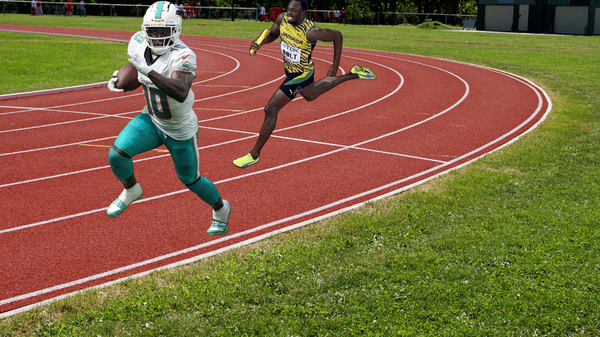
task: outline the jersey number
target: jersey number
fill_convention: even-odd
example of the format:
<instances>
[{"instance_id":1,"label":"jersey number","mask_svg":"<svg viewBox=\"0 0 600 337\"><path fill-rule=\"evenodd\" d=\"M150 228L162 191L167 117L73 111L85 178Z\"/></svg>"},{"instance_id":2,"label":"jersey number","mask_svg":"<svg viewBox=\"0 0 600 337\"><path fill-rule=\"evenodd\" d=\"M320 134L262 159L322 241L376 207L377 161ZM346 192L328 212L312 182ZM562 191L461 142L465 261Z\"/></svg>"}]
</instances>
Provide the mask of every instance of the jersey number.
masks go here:
<instances>
[{"instance_id":1,"label":"jersey number","mask_svg":"<svg viewBox=\"0 0 600 337\"><path fill-rule=\"evenodd\" d=\"M150 87L144 85L143 88L146 101L148 109L150 114L155 116L160 119L168 120L172 118L172 114L169 107L166 94L158 89Z\"/></svg>"}]
</instances>

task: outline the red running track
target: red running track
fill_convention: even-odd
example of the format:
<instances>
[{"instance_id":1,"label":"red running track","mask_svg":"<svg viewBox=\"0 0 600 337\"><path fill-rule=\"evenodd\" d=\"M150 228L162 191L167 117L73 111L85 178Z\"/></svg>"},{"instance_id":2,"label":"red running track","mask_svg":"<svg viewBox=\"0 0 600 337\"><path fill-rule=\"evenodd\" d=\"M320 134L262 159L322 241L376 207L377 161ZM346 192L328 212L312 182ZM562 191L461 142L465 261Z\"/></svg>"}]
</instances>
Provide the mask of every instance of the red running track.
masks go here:
<instances>
[{"instance_id":1,"label":"red running track","mask_svg":"<svg viewBox=\"0 0 600 337\"><path fill-rule=\"evenodd\" d=\"M114 94L105 87L92 86L13 98L0 96L0 189L2 212L0 218L0 314L5 316L80 290L188 262L355 208L367 201L397 193L470 162L518 138L541 122L552 107L546 92L527 80L499 70L444 60L394 53L345 48L340 68L347 72L355 63L371 67L378 75L377 81L352 81L343 84L313 102L296 99L280 112L277 129L263 151L260 163L244 170L234 167L231 161L251 150L263 120L263 108L282 80L283 67L276 42L262 48L256 57L248 56L249 40L184 35L182 39L198 54L199 64L194 89L200 128L201 173L216 184L223 197L232 203L229 235L215 238L205 234L211 220L211 209L178 182L169 154L163 148L134 158L136 175L144 189L144 197L116 219L107 218L105 209L123 189L108 167L108 150L121 129L145 105L141 89L132 93ZM39 32L129 41L130 32L0 25L0 30ZM314 53L317 79L324 77L332 58L332 47L319 44Z\"/></svg>"}]
</instances>

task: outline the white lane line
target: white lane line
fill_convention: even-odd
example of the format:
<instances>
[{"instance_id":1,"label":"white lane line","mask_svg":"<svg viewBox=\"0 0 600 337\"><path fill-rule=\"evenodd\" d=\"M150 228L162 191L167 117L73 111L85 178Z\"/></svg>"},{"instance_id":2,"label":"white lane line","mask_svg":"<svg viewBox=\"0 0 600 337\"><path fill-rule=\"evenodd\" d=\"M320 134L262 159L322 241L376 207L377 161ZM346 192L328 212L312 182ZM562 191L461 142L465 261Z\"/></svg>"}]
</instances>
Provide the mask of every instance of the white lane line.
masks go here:
<instances>
[{"instance_id":1,"label":"white lane line","mask_svg":"<svg viewBox=\"0 0 600 337\"><path fill-rule=\"evenodd\" d=\"M131 113L138 113L139 111L124 113L118 115L114 115L94 113L91 113L54 109L60 107L72 106L72 104L68 105L63 105L46 108L20 107L6 106L0 106L1 107L22 109L22 111L9 112L3 114L9 114L36 111L58 111L70 113L92 114L100 116L97 118L85 119L63 122L23 128L0 131L0 134L4 133L22 131L41 128L75 123L109 117L118 117L119 115ZM194 100L197 102L218 98L251 90L265 86L282 79L286 76L280 76L280 77L262 84L249 88L215 96ZM229 72L212 78L192 83L192 85L196 85L222 77L230 74L237 70L240 66L240 62L236 59L226 54L214 51L201 49L196 49L198 50L210 52L228 57L232 59L236 62L236 67ZM242 112L201 121L199 122L204 122L236 116L263 109L265 108L263 107ZM142 95L140 94L134 94L132 95L124 96L107 99L88 102L77 103L77 105L110 100L115 99L127 98ZM278 58L267 55L262 55L264 56L272 58L278 61L283 62Z\"/></svg>"},{"instance_id":2,"label":"white lane line","mask_svg":"<svg viewBox=\"0 0 600 337\"><path fill-rule=\"evenodd\" d=\"M14 129L0 131L0 134L5 133L24 131L38 129L46 128L47 127L60 126L77 123L102 119L111 118L123 118L117 115L105 115L103 116L96 117L90 118L86 118L77 120L61 122L57 123L46 124L42 125L29 127ZM127 112L130 113L132 112Z\"/></svg>"},{"instance_id":3,"label":"white lane line","mask_svg":"<svg viewBox=\"0 0 600 337\"><path fill-rule=\"evenodd\" d=\"M275 135L273 135L274 138L278 138L287 140L291 140L299 142L303 142L320 145L324 145L334 147L341 148L344 150L351 149L383 154L397 156L425 161L430 161L440 163L446 163L447 161L436 160L434 159L409 155L398 153L386 151L372 149L361 147L344 145L332 143L322 142L304 139L290 137L286 137Z\"/></svg>"},{"instance_id":4,"label":"white lane line","mask_svg":"<svg viewBox=\"0 0 600 337\"><path fill-rule=\"evenodd\" d=\"M69 175L88 172L111 167L109 166L103 166L99 167L93 168L72 172L66 173L45 177L23 181L16 182L0 185L0 188L8 187L22 184L36 182L44 180L62 177ZM404 82L402 75L395 70L386 66L381 65L391 70L397 74L401 78L401 82L395 90L387 95L380 98L376 100L366 104L360 107L349 110L344 113L338 114L334 116L342 115L349 112L358 110L383 100L389 97L399 90L402 86ZM147 160L165 157L169 155L163 155L144 159L142 160ZM234 140L221 144L227 144L235 142L241 140ZM281 131L286 130L291 128L287 128L279 130ZM207 147L201 147L202 150ZM325 118L321 120L328 119L329 118ZM307 124L313 124L311 123L304 123ZM2 233L0 230L0 234Z\"/></svg>"},{"instance_id":5,"label":"white lane line","mask_svg":"<svg viewBox=\"0 0 600 337\"><path fill-rule=\"evenodd\" d=\"M53 291L69 287L128 270L150 263L162 260L166 258L179 255L232 239L239 236L249 234L245 232L261 230L278 224L296 219L300 217L310 215L322 210L333 207L334 203L336 205L356 199L358 195L356 195L339 201L307 212L258 227L254 229L192 247L131 265L71 282L15 297L0 301L0 305L11 303L20 300L44 294ZM404 181L410 180L452 164L484 149L504 139L524 126L532 120L539 112L543 104L541 96L530 84L523 82L535 91L539 101L537 110L525 121L508 133L487 144L447 163L419 173L410 177L386 185L373 190L362 193L360 195L367 195L386 188L392 187ZM507 143L495 149L496 150L514 141L537 126L544 120L546 115L551 109L551 104L546 93L538 87L539 90L544 93L549 103L549 105L542 119L524 133ZM479 158L477 157L468 162L454 168L461 167ZM187 190L183 190L173 193L180 193ZM256 172L250 175L258 174L260 172Z\"/></svg>"},{"instance_id":6,"label":"white lane line","mask_svg":"<svg viewBox=\"0 0 600 337\"><path fill-rule=\"evenodd\" d=\"M384 135L353 145L357 149L363 149L358 147L358 146L384 138L409 129L416 126L438 117L451 110L462 102L469 95L469 84L457 75L443 69L425 64L419 63L424 66L430 67L448 73L462 81L466 88L463 97L447 109L424 120ZM401 80L401 81L394 91L376 100L356 108L351 109L338 114L333 115L313 121L273 131L274 133L283 131L310 124L316 123L316 122L336 117L358 110L376 103L385 99L393 95L404 85L404 77L394 69L378 63L354 57L350 57L355 59L376 64L382 67L387 68L397 74ZM1 185L0 188L5 187L32 182L61 177L68 175L68 174L83 173L109 167L110 166L103 166L103 167L84 170L47 177ZM221 143L219 145L228 144L250 138L253 136L244 137L244 138ZM145 160L155 159L165 157L170 155L163 155L144 159ZM411 156L398 153L396 155L400 156L411 157ZM342 149L347 149L351 147L346 146ZM431 159L422 159L424 160L435 161ZM224 129L219 129L223 131L228 131ZM211 147L215 147L215 145L210 146ZM208 147L202 147L203 149Z\"/></svg>"},{"instance_id":7,"label":"white lane line","mask_svg":"<svg viewBox=\"0 0 600 337\"><path fill-rule=\"evenodd\" d=\"M342 151L348 148L347 146L318 155L293 162L270 168L222 180L214 183L215 184L219 184L252 176L272 171L293 165L299 164L305 162L326 156ZM0 231L0 234L37 226L63 220L68 218L63 217L40 222L33 224L16 227ZM173 195L187 191L186 189L170 193L169 193L137 201L138 202L144 202ZM88 212L84 212L73 215L75 217L91 214ZM160 157L170 156L167 154L165 155L157 156L150 158L142 159L144 160L148 160ZM394 92L400 89L403 82L402 80ZM351 146L355 147L367 142L362 142ZM380 101L390 96L387 95L378 99ZM89 211L93 213L104 210L104 208L99 210ZM388 68L395 72L402 78L401 74L390 68ZM21 182L9 184L12 185L19 184ZM105 166L101 168L106 168L110 166ZM4 187L6 185L0 185L0 187ZM234 142L238 139L229 142ZM253 135L248 137L254 137Z\"/></svg>"},{"instance_id":8,"label":"white lane line","mask_svg":"<svg viewBox=\"0 0 600 337\"><path fill-rule=\"evenodd\" d=\"M536 127L543 121L551 109L552 106L547 95L542 89L527 81L520 81L533 89L538 98L538 106L532 115L518 126L502 136L464 155L449 162L439 165L405 178L387 184L337 201L302 213L256 227L252 229L237 233L215 240L174 252L126 266L51 287L6 299L0 301L0 306L21 300L63 289L127 271L156 262L188 253L220 243L224 242L265 229L303 217L312 215L319 212L395 186L449 166L470 156L494 144L503 140L519 130L526 125L535 117L539 114L543 106L543 99L537 90L543 92L549 104L549 105L541 119L532 127L522 134L504 145L493 150L495 151L511 143ZM355 205L325 215L330 217L340 213L358 207ZM466 165L479 158L478 157L450 169L457 169ZM402 188L385 194L386 197L398 193L404 189ZM314 222L309 220L301 224L290 226L295 228ZM424 182L447 172L437 174L415 184ZM183 190L170 194L181 193L187 190ZM379 199L385 196L380 196L370 200ZM358 205L364 204L369 201L364 201ZM239 179L237 177L229 180ZM412 185L405 188L414 187ZM156 197L148 199L155 199Z\"/></svg>"},{"instance_id":9,"label":"white lane line","mask_svg":"<svg viewBox=\"0 0 600 337\"><path fill-rule=\"evenodd\" d=\"M105 114L95 118L77 120L64 122L48 124L23 128L0 131L0 134L3 133L23 131L42 128L46 127L57 126L93 120L101 118L114 117L118 117L120 115L132 113L139 113L139 110L131 112L123 113L116 115L109 115ZM131 95L123 96L108 99L85 102L80 103L56 106L45 108L19 107L23 111L11 112L9 114L35 111L39 110L46 111L62 111L72 113L78 113L74 111L60 110L56 110L56 108L91 103L103 102L115 99L129 98L134 96L138 96L143 94L135 94ZM214 51L205 50L205 51L226 56L233 59L236 63L236 67L227 73L208 79L192 83L195 85L207 82L231 74L239 68L240 64L236 59L228 55ZM282 79L284 76L280 77L263 84L259 85L253 88L258 88ZM196 102L228 95L232 93L195 100ZM242 92L251 89L241 90L237 92ZM0 155L8 155L6 154L0 154ZM256 109L250 111L256 111ZM19 153L24 152L20 151Z\"/></svg>"},{"instance_id":10,"label":"white lane line","mask_svg":"<svg viewBox=\"0 0 600 337\"><path fill-rule=\"evenodd\" d=\"M83 141L72 143L53 146L48 147L25 150L7 153L0 153L0 157L4 156L21 154L26 153L55 149L59 148L72 146L76 145L96 142L115 138L118 136L111 136L109 137L101 138L90 140Z\"/></svg>"},{"instance_id":11,"label":"white lane line","mask_svg":"<svg viewBox=\"0 0 600 337\"><path fill-rule=\"evenodd\" d=\"M26 111L20 111L23 112L38 112L36 111L50 112L54 113L55 112L63 112L69 114L89 115L100 116L115 116L110 114L102 113L90 112L80 111L66 110L50 108L44 108L24 107L15 107L21 109L26 109Z\"/></svg>"},{"instance_id":12,"label":"white lane line","mask_svg":"<svg viewBox=\"0 0 600 337\"><path fill-rule=\"evenodd\" d=\"M35 110L44 109L51 109L68 107L75 106L98 103L102 103L109 102L115 100L129 98L143 95L143 93L138 93L132 94L121 95L104 99L66 104L43 108L39 108L29 107L27 108L23 107L24 110L20 111L16 111L7 113L0 113L0 116L4 114L11 114L23 112L27 112ZM203 80L198 81L193 83L192 86L207 82L212 81L217 79L228 75L234 72L239 68L240 64L238 60L228 55L216 51L206 50L202 50L204 51L225 56L232 59L236 62L236 67L232 70L226 73L213 77ZM11 106L9 106L3 106L7 108Z\"/></svg>"},{"instance_id":13,"label":"white lane line","mask_svg":"<svg viewBox=\"0 0 600 337\"><path fill-rule=\"evenodd\" d=\"M138 93L139 94L130 94L103 99L81 102L59 105L43 108L27 107L23 107L24 110L17 111L9 113L20 113L33 111L41 109L52 109L69 107L74 106L90 104L99 103L104 103L124 99L142 95Z\"/></svg>"}]
</instances>

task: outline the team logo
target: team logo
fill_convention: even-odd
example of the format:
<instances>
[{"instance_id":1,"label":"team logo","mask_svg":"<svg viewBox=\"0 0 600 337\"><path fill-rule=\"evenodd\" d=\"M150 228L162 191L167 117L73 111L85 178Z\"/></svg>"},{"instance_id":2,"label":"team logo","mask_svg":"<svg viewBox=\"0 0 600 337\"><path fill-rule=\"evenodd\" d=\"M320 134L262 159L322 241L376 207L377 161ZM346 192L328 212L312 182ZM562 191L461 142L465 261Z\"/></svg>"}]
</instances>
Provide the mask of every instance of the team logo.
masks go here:
<instances>
[{"instance_id":1,"label":"team logo","mask_svg":"<svg viewBox=\"0 0 600 337\"><path fill-rule=\"evenodd\" d=\"M184 71L190 72L193 69L192 64L188 61L184 61L181 66L181 69Z\"/></svg>"},{"instance_id":2,"label":"team logo","mask_svg":"<svg viewBox=\"0 0 600 337\"><path fill-rule=\"evenodd\" d=\"M298 86L293 92L291 89L289 90L291 95L294 96L295 96L303 90L304 89L300 86Z\"/></svg>"}]
</instances>

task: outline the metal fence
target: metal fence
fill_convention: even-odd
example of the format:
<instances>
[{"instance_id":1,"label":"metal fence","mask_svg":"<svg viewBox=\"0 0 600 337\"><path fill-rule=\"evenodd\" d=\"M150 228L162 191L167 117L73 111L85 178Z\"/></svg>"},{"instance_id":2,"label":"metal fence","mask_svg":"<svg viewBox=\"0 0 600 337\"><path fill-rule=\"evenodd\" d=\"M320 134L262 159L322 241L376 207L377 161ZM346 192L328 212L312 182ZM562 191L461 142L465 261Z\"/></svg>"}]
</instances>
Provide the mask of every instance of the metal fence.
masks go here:
<instances>
[{"instance_id":1,"label":"metal fence","mask_svg":"<svg viewBox=\"0 0 600 337\"><path fill-rule=\"evenodd\" d=\"M186 18L198 18L198 13L200 18L207 19L214 19L231 20L233 11L234 19L243 20L258 20L258 8L228 7L191 6L190 10L192 15L186 15ZM85 10L85 15L117 17L119 16L130 17L142 17L150 5L120 4L96 3L85 2L84 6ZM4 0L2 8L3 14L11 13L18 14L32 14L32 2L27 0L23 1L8 1ZM60 1L41 1L43 15L65 15L66 9L66 2ZM73 15L79 15L84 13L80 9L79 0L73 0L72 4L73 8Z\"/></svg>"},{"instance_id":2,"label":"metal fence","mask_svg":"<svg viewBox=\"0 0 600 337\"><path fill-rule=\"evenodd\" d=\"M476 19L477 15L447 14L423 13L395 12L377 12L351 11L347 12L345 20L342 17L336 18L333 11L325 10L318 10L316 11L308 11L308 17L317 22L328 22L365 25L401 25L406 24L413 25L417 25L427 20L438 21L447 25L462 26L465 20L472 20Z\"/></svg>"},{"instance_id":3,"label":"metal fence","mask_svg":"<svg viewBox=\"0 0 600 337\"><path fill-rule=\"evenodd\" d=\"M332 10L319 10L315 11L309 10L307 16L317 22L328 22L344 24L373 25L399 25L406 24L415 25L428 20L434 20L450 25L461 26L466 19L475 19L477 15L438 14L428 13L375 12L348 11L345 18L336 18ZM142 17L149 5L119 4L95 3L84 2L85 13L80 10L79 0L73 0L73 15L109 16ZM191 18L197 18L219 20L232 20L259 21L258 8L233 7L191 6ZM2 0L2 14L12 13L19 14L32 14L31 1L23 0ZM43 15L65 15L66 7L64 1L41 1Z\"/></svg>"}]
</instances>

